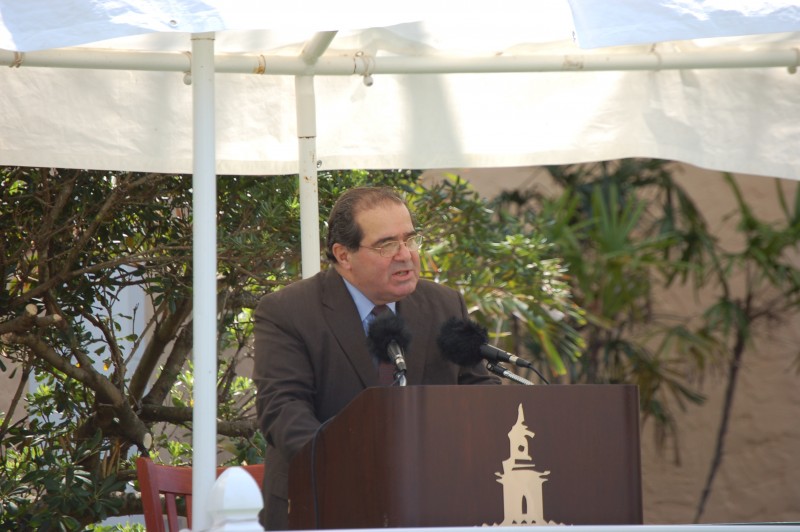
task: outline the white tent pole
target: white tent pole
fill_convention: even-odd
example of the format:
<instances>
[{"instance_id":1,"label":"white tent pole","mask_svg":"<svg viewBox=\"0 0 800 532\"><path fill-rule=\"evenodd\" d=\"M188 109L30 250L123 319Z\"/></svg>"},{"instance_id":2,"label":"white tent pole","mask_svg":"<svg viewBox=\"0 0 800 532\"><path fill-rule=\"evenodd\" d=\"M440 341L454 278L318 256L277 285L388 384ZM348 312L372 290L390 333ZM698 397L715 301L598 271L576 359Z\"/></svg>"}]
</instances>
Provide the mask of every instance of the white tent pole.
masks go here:
<instances>
[{"instance_id":1,"label":"white tent pole","mask_svg":"<svg viewBox=\"0 0 800 532\"><path fill-rule=\"evenodd\" d=\"M319 272L321 267L319 241L320 243L319 220L316 140L316 111L313 75L298 75L295 79L298 146L298 170L300 205L302 274L304 278L310 277ZM317 34L305 46L301 55L304 64L311 66L327 48L337 32L322 32Z\"/></svg>"},{"instance_id":2,"label":"white tent pole","mask_svg":"<svg viewBox=\"0 0 800 532\"><path fill-rule=\"evenodd\" d=\"M193 182L193 342L194 370L193 407L193 507L192 511L193 529L201 532L211 527L210 500L216 473L217 394L216 389L217 361L217 331L216 186L214 58L214 33L204 33L192 35L193 157L194 163Z\"/></svg>"},{"instance_id":3,"label":"white tent pole","mask_svg":"<svg viewBox=\"0 0 800 532\"><path fill-rule=\"evenodd\" d=\"M657 50L642 53L546 55L503 55L479 57L367 57L355 54L320 57L310 64L305 57L274 56L258 54L218 54L215 59L216 73L248 73L266 75L322 75L405 74L524 72L592 71L703 69L725 69L781 67L796 69L800 64L800 52L793 48L759 50L728 50L677 52L661 52ZM22 53L0 50L0 66L73 68L186 72L189 68L189 58L183 52L150 52L81 48L73 48Z\"/></svg>"},{"instance_id":4,"label":"white tent pole","mask_svg":"<svg viewBox=\"0 0 800 532\"><path fill-rule=\"evenodd\" d=\"M298 165L301 242L302 274L303 278L309 278L321 270L318 195L318 183L316 161L316 118L313 76L296 76L295 82L297 113L298 145Z\"/></svg>"}]
</instances>

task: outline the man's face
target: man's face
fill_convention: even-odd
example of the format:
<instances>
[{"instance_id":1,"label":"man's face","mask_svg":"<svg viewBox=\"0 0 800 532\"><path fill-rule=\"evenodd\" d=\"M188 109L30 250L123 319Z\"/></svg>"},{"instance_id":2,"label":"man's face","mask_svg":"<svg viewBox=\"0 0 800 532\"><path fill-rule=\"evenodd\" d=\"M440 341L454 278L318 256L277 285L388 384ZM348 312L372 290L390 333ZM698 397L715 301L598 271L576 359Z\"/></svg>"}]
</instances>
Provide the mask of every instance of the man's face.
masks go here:
<instances>
[{"instance_id":1,"label":"man's face","mask_svg":"<svg viewBox=\"0 0 800 532\"><path fill-rule=\"evenodd\" d=\"M394 256L384 257L376 250L369 248L379 246L388 241L404 241L416 233L408 210L403 204L387 203L374 208L359 212L355 218L364 235L359 250L350 251L340 244L334 244L333 250L338 262L337 268L342 276L361 291L376 305L400 300L415 290L420 272L420 259L418 251L410 251L403 243Z\"/></svg>"}]
</instances>

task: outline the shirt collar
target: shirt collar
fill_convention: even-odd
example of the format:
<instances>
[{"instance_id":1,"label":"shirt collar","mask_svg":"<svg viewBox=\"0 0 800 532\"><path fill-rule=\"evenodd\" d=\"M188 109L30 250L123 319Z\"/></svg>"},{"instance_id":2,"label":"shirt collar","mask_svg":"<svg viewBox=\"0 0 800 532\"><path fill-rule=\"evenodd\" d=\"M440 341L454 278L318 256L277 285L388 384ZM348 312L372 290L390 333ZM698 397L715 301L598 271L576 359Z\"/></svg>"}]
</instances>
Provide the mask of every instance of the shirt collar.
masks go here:
<instances>
[{"instance_id":1,"label":"shirt collar","mask_svg":"<svg viewBox=\"0 0 800 532\"><path fill-rule=\"evenodd\" d=\"M375 306L360 290L343 278L342 278L356 306L359 313L359 317L362 322L365 320ZM386 305L396 314L396 302L391 302Z\"/></svg>"}]
</instances>

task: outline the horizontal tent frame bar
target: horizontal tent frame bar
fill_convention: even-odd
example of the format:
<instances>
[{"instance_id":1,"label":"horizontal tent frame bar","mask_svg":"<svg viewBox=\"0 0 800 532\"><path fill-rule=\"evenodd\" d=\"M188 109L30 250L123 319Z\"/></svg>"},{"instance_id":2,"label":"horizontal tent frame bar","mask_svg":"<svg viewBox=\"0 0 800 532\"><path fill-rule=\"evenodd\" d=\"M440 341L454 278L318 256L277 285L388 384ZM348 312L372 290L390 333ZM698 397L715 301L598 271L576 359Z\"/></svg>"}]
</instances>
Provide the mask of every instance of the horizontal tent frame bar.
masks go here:
<instances>
[{"instance_id":1,"label":"horizontal tent frame bar","mask_svg":"<svg viewBox=\"0 0 800 532\"><path fill-rule=\"evenodd\" d=\"M429 74L561 72L649 70L720 69L783 67L794 73L800 64L800 49L790 48L782 50L731 50L684 52L664 52L652 51L644 53L565 55L504 55L485 57L424 56L404 57L372 57L359 52L350 55L324 56L309 64L302 56L295 57L258 54L239 54L223 53L215 55L215 69L216 73L239 74L332 76L387 74ZM0 65L12 67L32 67L189 72L191 57L189 52L162 52L80 48L62 49L22 53L0 50Z\"/></svg>"}]
</instances>

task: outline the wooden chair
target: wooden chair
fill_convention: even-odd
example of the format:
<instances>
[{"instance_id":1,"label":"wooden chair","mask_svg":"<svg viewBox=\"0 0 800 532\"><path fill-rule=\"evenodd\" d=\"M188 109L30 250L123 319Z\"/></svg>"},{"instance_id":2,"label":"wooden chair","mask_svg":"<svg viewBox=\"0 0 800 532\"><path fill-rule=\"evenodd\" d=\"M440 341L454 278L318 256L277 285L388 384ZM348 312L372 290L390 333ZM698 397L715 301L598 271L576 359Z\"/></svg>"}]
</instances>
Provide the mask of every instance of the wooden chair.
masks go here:
<instances>
[{"instance_id":1,"label":"wooden chair","mask_svg":"<svg viewBox=\"0 0 800 532\"><path fill-rule=\"evenodd\" d=\"M184 499L188 527L191 528L192 498L192 468L188 466L174 466L155 464L150 458L142 456L137 459L136 465L141 494L146 530L150 532L167 532L164 526L164 511L165 509L169 532L178 532L178 499ZM255 479L260 488L263 484L264 464L242 466ZM227 468L221 466L217 471L217 477ZM165 502L163 508L161 500L162 494Z\"/></svg>"}]
</instances>

